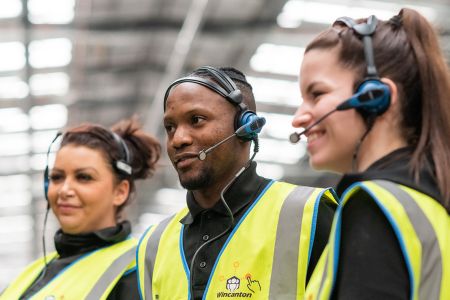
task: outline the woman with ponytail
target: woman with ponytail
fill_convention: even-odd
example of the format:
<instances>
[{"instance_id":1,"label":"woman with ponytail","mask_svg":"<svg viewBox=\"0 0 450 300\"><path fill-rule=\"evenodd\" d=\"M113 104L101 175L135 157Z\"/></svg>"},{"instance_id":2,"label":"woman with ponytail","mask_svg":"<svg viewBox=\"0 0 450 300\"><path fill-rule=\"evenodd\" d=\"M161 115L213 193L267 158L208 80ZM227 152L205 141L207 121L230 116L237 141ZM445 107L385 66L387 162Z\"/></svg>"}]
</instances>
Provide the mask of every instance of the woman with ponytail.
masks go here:
<instances>
[{"instance_id":1,"label":"woman with ponytail","mask_svg":"<svg viewBox=\"0 0 450 300\"><path fill-rule=\"evenodd\" d=\"M322 257L307 288L306 299L450 299L450 75L437 35L428 21L416 11L404 8L388 21L379 21L374 16L364 19L339 18L331 27L320 34L307 46L300 73L300 84L303 100L293 120L293 126L307 128L306 133L310 163L315 168L344 174L336 189L342 202L336 214L326 252ZM329 112L333 113L312 126L315 122Z\"/></svg>"},{"instance_id":2,"label":"woman with ponytail","mask_svg":"<svg viewBox=\"0 0 450 300\"><path fill-rule=\"evenodd\" d=\"M54 239L56 251L34 262L5 290L0 299L97 299L138 299L135 254L136 240L130 237L131 226L123 214L124 207L128 204L135 189L135 181L152 175L160 155L160 144L155 138L142 131L138 122L134 119L120 121L110 129L91 123L85 124L69 129L63 133L53 168L49 172L49 182L46 198L60 225L60 229L56 233Z\"/></svg>"}]
</instances>

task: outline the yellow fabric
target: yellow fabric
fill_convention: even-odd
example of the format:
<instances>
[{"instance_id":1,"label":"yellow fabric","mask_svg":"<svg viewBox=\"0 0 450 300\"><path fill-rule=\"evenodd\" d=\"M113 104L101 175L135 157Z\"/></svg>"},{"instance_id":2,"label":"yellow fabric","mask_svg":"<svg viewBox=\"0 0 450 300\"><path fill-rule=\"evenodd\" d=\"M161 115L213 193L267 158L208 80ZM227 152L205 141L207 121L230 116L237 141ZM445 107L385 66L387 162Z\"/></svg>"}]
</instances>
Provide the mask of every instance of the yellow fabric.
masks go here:
<instances>
[{"instance_id":1,"label":"yellow fabric","mask_svg":"<svg viewBox=\"0 0 450 300\"><path fill-rule=\"evenodd\" d=\"M189 209L185 208L177 214L169 224L166 229L162 234L159 246L160 251L157 252L152 281L152 285L153 297L159 294L159 300L169 299L178 300L187 300L188 288L188 276L183 268L183 264L180 253L180 243L181 225L180 221L187 213Z\"/></svg>"},{"instance_id":2,"label":"yellow fabric","mask_svg":"<svg viewBox=\"0 0 450 300\"><path fill-rule=\"evenodd\" d=\"M257 204L249 213L246 218L227 245L217 264L209 286L206 299L216 299L220 293L231 293L227 286L227 281L234 276L240 280L238 289L233 292L244 293L257 299L268 299L269 293L270 281L278 219L283 201L273 201L276 199L285 199L295 186L289 185L274 184Z\"/></svg>"},{"instance_id":3,"label":"yellow fabric","mask_svg":"<svg viewBox=\"0 0 450 300\"><path fill-rule=\"evenodd\" d=\"M306 204L304 208L302 221L301 226L300 240L298 245L299 249L298 274L298 282L303 284L297 284L297 295L298 299L302 299L305 293L305 289L307 269L309 257L308 258L309 252L312 226L313 220L312 220L314 213L314 207L319 194L324 190L320 189L315 189ZM334 200L334 195L331 194L330 190L325 190L324 196L331 200Z\"/></svg>"},{"instance_id":4,"label":"yellow fabric","mask_svg":"<svg viewBox=\"0 0 450 300\"><path fill-rule=\"evenodd\" d=\"M280 211L284 201L288 195L296 186L287 183L275 182L247 214L224 249L213 270L206 292L206 299L232 298L237 299L248 297L255 299L268 299L275 242ZM161 236L156 257L152 282L152 298L160 300L186 300L188 296L188 266L183 266L180 250L180 237L182 226L178 221L186 215L187 208L176 215L169 224ZM297 299L303 298L310 240L312 218L315 202L321 199L316 199L323 189L315 189L304 206L299 246L299 265L297 277L298 281ZM139 257L144 257L148 239L153 233L149 231L141 241L138 251L139 276L141 284L141 291L145 291L142 283L144 268L144 261ZM333 195L328 191L324 195L334 200Z\"/></svg>"},{"instance_id":5,"label":"yellow fabric","mask_svg":"<svg viewBox=\"0 0 450 300\"><path fill-rule=\"evenodd\" d=\"M410 195L425 214L430 222L437 236L438 242L442 256L442 262L443 266L440 299L450 299L450 236L449 232L450 226L450 217L439 203L431 198L417 191L407 187L402 186L400 187Z\"/></svg>"},{"instance_id":6,"label":"yellow fabric","mask_svg":"<svg viewBox=\"0 0 450 300\"><path fill-rule=\"evenodd\" d=\"M315 299L323 299L325 298L321 298L318 294L320 290L321 286L322 279L325 273L325 269L327 268L326 262L327 262L329 248L330 244L327 244L327 245L322 253L318 262L316 265L306 288L305 295L304 299L310 300Z\"/></svg>"},{"instance_id":7,"label":"yellow fabric","mask_svg":"<svg viewBox=\"0 0 450 300\"><path fill-rule=\"evenodd\" d=\"M79 259L67 268L63 270L51 281L34 295L29 299L44 299L49 296L54 296L54 300L79 300L85 298L114 260L122 255L122 254L136 246L136 239L128 239L124 241L105 248L103 248L88 254ZM4 292L0 297L1 300L8 300L17 299L28 289L44 268L44 263L42 258L37 260L27 267L19 276ZM111 291L124 272L133 268L137 265L133 259L123 273L113 280L100 299L105 299ZM49 260L57 257L56 251L47 256Z\"/></svg>"},{"instance_id":8,"label":"yellow fabric","mask_svg":"<svg viewBox=\"0 0 450 300\"><path fill-rule=\"evenodd\" d=\"M341 203L340 211L345 208L345 204L354 199L354 195L363 188L372 194L378 202L394 221L401 236L402 242L406 251L408 265L410 265L414 282L412 299L419 299L419 294L421 275L422 251L422 243L413 226L404 206L395 196L375 182L367 181L353 186L345 193ZM418 191L404 186L397 185L404 191L410 195L423 212L435 231L439 244L442 261L442 279L440 293L440 299L450 299L450 286L448 283L450 279L450 238L448 232L450 225L450 218L444 207L430 197ZM323 253L321 258L315 269L306 289L305 300L321 299L320 300L330 299L332 291L332 285L336 275L333 271L334 258L336 249L335 248L337 221L335 216L327 248L330 248Z\"/></svg>"},{"instance_id":9,"label":"yellow fabric","mask_svg":"<svg viewBox=\"0 0 450 300\"><path fill-rule=\"evenodd\" d=\"M140 245L147 245L148 240L156 228L156 226L151 226L151 227L147 229L147 230L141 238L137 249L137 265L140 266L144 266L145 264L145 253L146 247ZM137 270L138 282L140 291L144 291L145 290L144 285L144 271L140 272L139 269ZM146 296L142 294L141 296L144 300Z\"/></svg>"}]
</instances>

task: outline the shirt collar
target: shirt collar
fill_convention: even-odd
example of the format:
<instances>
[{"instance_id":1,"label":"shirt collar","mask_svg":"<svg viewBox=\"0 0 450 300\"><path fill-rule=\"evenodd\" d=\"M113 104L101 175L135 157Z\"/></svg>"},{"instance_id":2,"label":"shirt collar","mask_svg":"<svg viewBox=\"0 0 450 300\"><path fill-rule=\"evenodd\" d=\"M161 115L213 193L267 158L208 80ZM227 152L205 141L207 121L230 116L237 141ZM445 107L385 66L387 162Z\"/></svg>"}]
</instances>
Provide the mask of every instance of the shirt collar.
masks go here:
<instances>
[{"instance_id":1,"label":"shirt collar","mask_svg":"<svg viewBox=\"0 0 450 300\"><path fill-rule=\"evenodd\" d=\"M255 192L257 192L261 183L265 181L265 178L258 176L256 172L256 162L252 162L250 166L245 170L224 194L224 198L228 205L234 215L242 209L255 198ZM188 190L186 198L189 211L189 213L179 221L183 224L191 224L198 215L207 210L216 212L216 213L224 215L229 215L224 205L220 199L212 208L208 209L202 208L196 201L192 192Z\"/></svg>"},{"instance_id":2,"label":"shirt collar","mask_svg":"<svg viewBox=\"0 0 450 300\"><path fill-rule=\"evenodd\" d=\"M437 190L437 184L433 165L428 157L424 166L419 173L419 179L418 183L414 178L414 174L410 170L410 162L414 148L410 147L405 147L393 151L372 164L367 170L361 173L355 173L345 174L339 182L335 190L340 198L347 188L354 183L369 180L387 180L410 187L416 190L426 194L437 200L441 199L442 197Z\"/></svg>"}]
</instances>

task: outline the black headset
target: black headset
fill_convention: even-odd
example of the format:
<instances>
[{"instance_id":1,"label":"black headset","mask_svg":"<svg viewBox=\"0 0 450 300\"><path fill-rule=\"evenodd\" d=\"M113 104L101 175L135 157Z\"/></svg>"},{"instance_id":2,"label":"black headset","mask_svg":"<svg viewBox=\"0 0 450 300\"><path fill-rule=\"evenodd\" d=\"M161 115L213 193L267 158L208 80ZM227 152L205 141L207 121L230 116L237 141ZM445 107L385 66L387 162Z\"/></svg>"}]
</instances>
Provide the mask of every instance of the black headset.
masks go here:
<instances>
[{"instance_id":1,"label":"black headset","mask_svg":"<svg viewBox=\"0 0 450 300\"><path fill-rule=\"evenodd\" d=\"M130 152L126 144L122 138L117 134L111 130L111 134L114 139L116 143L122 151L122 158L115 161L113 165L117 171L120 175L128 177L132 175L131 158ZM46 158L46 166L44 170L44 193L46 201L49 203L48 195L48 191L50 182L49 175L49 157L51 150L52 146L55 142L60 136L64 136L64 133L58 132L50 144L47 151Z\"/></svg>"},{"instance_id":2,"label":"black headset","mask_svg":"<svg viewBox=\"0 0 450 300\"><path fill-rule=\"evenodd\" d=\"M354 95L349 99L337 107L337 110L344 110L354 108L364 116L377 116L381 115L389 108L391 97L389 88L385 83L381 82L376 69L374 61L374 53L372 41L372 36L375 32L378 21L376 17L372 15L368 18L366 23L357 24L354 20L348 17L342 17L337 19L333 25L340 22L362 37L364 49L365 58L367 65L367 73L362 83L358 86Z\"/></svg>"},{"instance_id":3,"label":"black headset","mask_svg":"<svg viewBox=\"0 0 450 300\"><path fill-rule=\"evenodd\" d=\"M171 83L167 89L164 98L164 110L165 112L167 99L172 88L177 85L186 82L192 82L206 87L220 95L234 105L238 107L238 112L235 117L234 126L234 130L236 131L240 128L247 125L260 118L243 103L243 97L241 92L233 80L222 70L209 66L204 66L195 70L194 72L205 72L215 80L212 81L202 77L198 77L194 75L180 78ZM257 130L250 130L243 135L238 135L238 138L247 141L254 140L262 129L260 128Z\"/></svg>"}]
</instances>

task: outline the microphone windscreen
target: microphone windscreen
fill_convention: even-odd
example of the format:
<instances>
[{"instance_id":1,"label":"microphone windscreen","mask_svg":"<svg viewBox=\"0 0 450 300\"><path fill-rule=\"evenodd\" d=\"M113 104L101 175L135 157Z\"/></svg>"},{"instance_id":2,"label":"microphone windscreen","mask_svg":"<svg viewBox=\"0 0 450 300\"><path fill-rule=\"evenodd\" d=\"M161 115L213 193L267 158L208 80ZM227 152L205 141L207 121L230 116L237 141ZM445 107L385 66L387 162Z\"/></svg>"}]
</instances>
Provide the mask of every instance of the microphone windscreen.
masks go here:
<instances>
[{"instance_id":1,"label":"microphone windscreen","mask_svg":"<svg viewBox=\"0 0 450 300\"><path fill-rule=\"evenodd\" d=\"M300 134L299 134L295 132L293 133L289 136L289 141L293 144L295 144L300 141Z\"/></svg>"}]
</instances>

